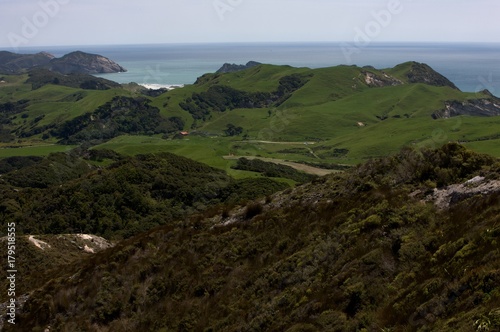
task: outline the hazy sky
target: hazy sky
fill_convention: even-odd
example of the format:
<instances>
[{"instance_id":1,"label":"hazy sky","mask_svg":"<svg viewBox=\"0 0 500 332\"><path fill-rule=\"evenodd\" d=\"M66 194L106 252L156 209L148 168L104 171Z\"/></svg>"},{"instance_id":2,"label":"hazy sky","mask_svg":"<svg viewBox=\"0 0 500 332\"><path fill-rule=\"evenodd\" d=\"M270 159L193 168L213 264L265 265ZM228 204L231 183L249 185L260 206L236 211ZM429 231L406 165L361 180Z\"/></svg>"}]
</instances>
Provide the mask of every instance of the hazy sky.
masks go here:
<instances>
[{"instance_id":1,"label":"hazy sky","mask_svg":"<svg viewBox=\"0 0 500 332\"><path fill-rule=\"evenodd\" d=\"M500 0L186 0L0 0L0 47L4 49L15 47L71 45L124 44L215 42L332 41L344 41L353 43L395 41L457 41L500 42Z\"/></svg>"}]
</instances>

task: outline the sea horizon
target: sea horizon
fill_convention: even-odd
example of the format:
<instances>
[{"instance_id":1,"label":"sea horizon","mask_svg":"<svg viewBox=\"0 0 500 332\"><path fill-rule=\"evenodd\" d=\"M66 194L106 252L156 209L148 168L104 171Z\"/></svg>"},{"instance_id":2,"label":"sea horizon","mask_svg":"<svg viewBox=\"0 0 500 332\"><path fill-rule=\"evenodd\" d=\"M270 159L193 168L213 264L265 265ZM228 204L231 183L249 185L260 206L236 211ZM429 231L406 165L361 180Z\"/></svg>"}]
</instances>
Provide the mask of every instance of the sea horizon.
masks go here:
<instances>
[{"instance_id":1,"label":"sea horizon","mask_svg":"<svg viewBox=\"0 0 500 332\"><path fill-rule=\"evenodd\" d=\"M341 65L373 66L378 69L390 68L408 61L424 62L449 79L465 92L476 92L486 89L500 97L500 43L474 42L373 42L365 46L347 42L231 42L229 43L180 43L101 45L43 46L23 47L18 49L18 53L34 53L45 51L58 57L76 50L103 55L125 67L128 71L123 73L95 75L124 84L132 82L147 86L167 87L193 84L197 78L206 73L213 73L225 63L245 64L249 61L257 61L262 63L298 67L320 68Z\"/></svg>"}]
</instances>

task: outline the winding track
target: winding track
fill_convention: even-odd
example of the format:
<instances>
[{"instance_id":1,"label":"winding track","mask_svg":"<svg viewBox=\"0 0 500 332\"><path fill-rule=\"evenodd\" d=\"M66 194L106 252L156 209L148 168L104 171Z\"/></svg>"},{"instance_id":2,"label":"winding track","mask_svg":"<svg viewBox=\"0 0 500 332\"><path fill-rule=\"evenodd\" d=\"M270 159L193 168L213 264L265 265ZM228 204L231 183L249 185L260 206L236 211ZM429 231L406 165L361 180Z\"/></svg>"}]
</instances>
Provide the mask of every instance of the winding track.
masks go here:
<instances>
[{"instance_id":1,"label":"winding track","mask_svg":"<svg viewBox=\"0 0 500 332\"><path fill-rule=\"evenodd\" d=\"M306 173L315 175L322 176L338 172L340 171L335 170L331 170L323 169L303 164L294 162L286 161L280 159L268 158L252 156L223 156L224 159L229 160L236 160L240 158L244 158L252 160L257 159L267 162L289 166L297 170L302 171Z\"/></svg>"}]
</instances>

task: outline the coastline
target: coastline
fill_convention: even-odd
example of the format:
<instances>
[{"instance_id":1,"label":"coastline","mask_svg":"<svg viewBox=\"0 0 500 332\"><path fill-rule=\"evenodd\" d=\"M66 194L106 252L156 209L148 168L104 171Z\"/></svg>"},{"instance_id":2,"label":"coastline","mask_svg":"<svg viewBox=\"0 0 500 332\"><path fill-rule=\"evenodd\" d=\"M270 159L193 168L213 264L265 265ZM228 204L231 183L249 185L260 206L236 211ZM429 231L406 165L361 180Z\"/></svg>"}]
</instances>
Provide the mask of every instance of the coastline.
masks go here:
<instances>
[{"instance_id":1,"label":"coastline","mask_svg":"<svg viewBox=\"0 0 500 332\"><path fill-rule=\"evenodd\" d=\"M164 87L177 86L194 83L196 79L206 73L213 73L225 63L245 64L249 61L257 61L261 63L297 67L322 68L349 64L343 55L338 43L229 43L227 44L176 44L79 46L55 49L50 47L31 49L30 51L46 51L55 53L78 49L104 55L128 69L127 73L96 75L122 84L133 82L154 87ZM496 96L500 96L500 44L493 43L373 43L352 56L352 64L360 66L369 65L379 69L388 68L409 61L415 61L427 64L450 80L463 91L473 93L486 89Z\"/></svg>"},{"instance_id":2,"label":"coastline","mask_svg":"<svg viewBox=\"0 0 500 332\"><path fill-rule=\"evenodd\" d=\"M184 84L154 84L142 83L138 83L138 85L142 86L148 89L156 90L161 89L174 90L172 89L180 88L184 87Z\"/></svg>"}]
</instances>

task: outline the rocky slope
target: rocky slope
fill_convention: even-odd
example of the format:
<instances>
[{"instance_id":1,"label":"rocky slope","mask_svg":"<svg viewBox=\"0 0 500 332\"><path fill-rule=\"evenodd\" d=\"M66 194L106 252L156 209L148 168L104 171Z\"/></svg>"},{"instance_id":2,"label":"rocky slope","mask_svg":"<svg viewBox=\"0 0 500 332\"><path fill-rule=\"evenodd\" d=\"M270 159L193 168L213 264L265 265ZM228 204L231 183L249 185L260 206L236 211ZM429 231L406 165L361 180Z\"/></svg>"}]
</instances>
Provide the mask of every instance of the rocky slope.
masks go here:
<instances>
[{"instance_id":1,"label":"rocky slope","mask_svg":"<svg viewBox=\"0 0 500 332\"><path fill-rule=\"evenodd\" d=\"M500 192L500 181L496 180L487 180L483 177L477 176L461 184L454 184L441 189L435 188L432 193L426 196L425 200L433 202L439 209L446 209L466 199L476 196L476 197L494 194ZM414 195L419 193L417 191Z\"/></svg>"},{"instance_id":2,"label":"rocky slope","mask_svg":"<svg viewBox=\"0 0 500 332\"><path fill-rule=\"evenodd\" d=\"M98 74L109 73L126 72L126 69L122 67L115 62L107 58L100 55L87 53L79 51L76 51L68 54L60 58L52 59L47 68L58 73L67 74L77 73L86 74Z\"/></svg>"},{"instance_id":3,"label":"rocky slope","mask_svg":"<svg viewBox=\"0 0 500 332\"><path fill-rule=\"evenodd\" d=\"M444 76L440 74L433 69L429 65L413 61L401 64L397 66L391 71L395 72L403 70L403 75L405 80L409 83L422 83L434 86L445 86L450 87L456 90L459 90L456 85Z\"/></svg>"},{"instance_id":4,"label":"rocky slope","mask_svg":"<svg viewBox=\"0 0 500 332\"><path fill-rule=\"evenodd\" d=\"M500 115L500 99L493 97L492 98L482 99L476 99L464 101L449 101L445 102L445 108L437 112L432 115L434 119L445 118L449 118L462 115L477 116L496 116Z\"/></svg>"},{"instance_id":5,"label":"rocky slope","mask_svg":"<svg viewBox=\"0 0 500 332\"><path fill-rule=\"evenodd\" d=\"M365 83L370 86L374 87L395 86L404 84L402 81L385 73L381 75L376 75L378 74L368 71L363 71L362 73L364 76Z\"/></svg>"}]
</instances>

